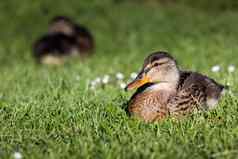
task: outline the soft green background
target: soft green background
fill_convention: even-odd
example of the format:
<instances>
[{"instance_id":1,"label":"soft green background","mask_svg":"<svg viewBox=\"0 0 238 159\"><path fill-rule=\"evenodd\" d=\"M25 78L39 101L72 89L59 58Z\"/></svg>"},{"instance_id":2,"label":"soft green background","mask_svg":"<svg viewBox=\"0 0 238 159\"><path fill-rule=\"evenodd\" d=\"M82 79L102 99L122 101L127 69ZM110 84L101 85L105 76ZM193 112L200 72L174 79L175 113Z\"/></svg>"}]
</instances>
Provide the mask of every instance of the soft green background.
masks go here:
<instances>
[{"instance_id":1,"label":"soft green background","mask_svg":"<svg viewBox=\"0 0 238 159\"><path fill-rule=\"evenodd\" d=\"M1 0L0 5L0 140L0 158L12 158L14 152L20 151L24 158L71 158L99 158L103 159L128 158L215 158L238 158L238 132L237 71L228 74L227 67L231 64L238 66L237 54L238 50L238 13L236 1L226 1L206 2L205 0L194 3L188 0L181 0L177 3L172 0L161 0L161 2L154 0L123 1L115 0L73 0L69 1L63 0L55 1L41 0L11 0L7 1ZM104 89L98 89L93 92L87 89L89 81L105 74L114 74L118 72L123 72L127 78L131 73L138 70L142 64L144 58L150 53L159 50L167 50L177 59L182 68L189 69L207 74L223 84L230 84L231 92L225 96L217 108L212 112L195 114L179 120L167 119L158 123L148 124L128 118L124 110L126 102L132 94L123 92L117 85L109 85ZM95 54L83 62L78 59L71 60L63 66L57 67L40 66L35 64L31 54L31 46L34 40L47 30L47 23L54 15L68 15L76 21L89 27L95 37L96 43L96 49ZM210 68L215 65L220 65L223 69L218 73L213 73Z\"/></svg>"}]
</instances>

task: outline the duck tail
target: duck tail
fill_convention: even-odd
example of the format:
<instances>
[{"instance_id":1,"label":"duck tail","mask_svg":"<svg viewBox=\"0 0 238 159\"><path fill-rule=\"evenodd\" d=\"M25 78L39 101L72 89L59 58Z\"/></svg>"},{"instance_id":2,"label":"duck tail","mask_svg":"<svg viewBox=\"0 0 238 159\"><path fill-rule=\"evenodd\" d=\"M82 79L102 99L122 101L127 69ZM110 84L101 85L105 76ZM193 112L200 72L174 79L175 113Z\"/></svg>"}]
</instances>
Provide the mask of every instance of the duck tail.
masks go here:
<instances>
[{"instance_id":1,"label":"duck tail","mask_svg":"<svg viewBox=\"0 0 238 159\"><path fill-rule=\"evenodd\" d=\"M221 89L221 93L220 93L223 97L229 90L230 92L230 87L227 85L222 85L220 87Z\"/></svg>"}]
</instances>

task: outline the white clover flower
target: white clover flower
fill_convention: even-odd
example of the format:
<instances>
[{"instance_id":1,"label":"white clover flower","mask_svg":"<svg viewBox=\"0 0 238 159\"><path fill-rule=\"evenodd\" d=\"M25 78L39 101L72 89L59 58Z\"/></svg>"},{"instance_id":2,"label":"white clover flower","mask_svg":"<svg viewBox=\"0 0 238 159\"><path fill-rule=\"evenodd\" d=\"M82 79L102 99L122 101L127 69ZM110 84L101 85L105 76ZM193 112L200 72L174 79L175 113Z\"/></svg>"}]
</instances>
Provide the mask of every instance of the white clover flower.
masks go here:
<instances>
[{"instance_id":1,"label":"white clover flower","mask_svg":"<svg viewBox=\"0 0 238 159\"><path fill-rule=\"evenodd\" d=\"M20 152L16 152L13 154L14 158L15 159L22 159L22 154Z\"/></svg>"},{"instance_id":2,"label":"white clover flower","mask_svg":"<svg viewBox=\"0 0 238 159\"><path fill-rule=\"evenodd\" d=\"M118 72L116 75L116 77L119 81L120 80L124 79L124 75L122 73Z\"/></svg>"},{"instance_id":3,"label":"white clover flower","mask_svg":"<svg viewBox=\"0 0 238 159\"><path fill-rule=\"evenodd\" d=\"M137 77L137 73L136 72L132 72L130 75L131 79L135 79Z\"/></svg>"},{"instance_id":4,"label":"white clover flower","mask_svg":"<svg viewBox=\"0 0 238 159\"><path fill-rule=\"evenodd\" d=\"M122 82L120 83L119 84L121 89L125 89L126 87L126 83Z\"/></svg>"},{"instance_id":5,"label":"white clover flower","mask_svg":"<svg viewBox=\"0 0 238 159\"><path fill-rule=\"evenodd\" d=\"M103 80L102 78L102 82L103 84L107 84L109 82L110 78L110 76L108 75L104 75Z\"/></svg>"},{"instance_id":6,"label":"white clover flower","mask_svg":"<svg viewBox=\"0 0 238 159\"><path fill-rule=\"evenodd\" d=\"M99 77L98 76L95 80L96 84L101 83L101 78Z\"/></svg>"},{"instance_id":7,"label":"white clover flower","mask_svg":"<svg viewBox=\"0 0 238 159\"><path fill-rule=\"evenodd\" d=\"M219 72L221 68L220 67L219 65L216 65L212 67L211 70L213 72Z\"/></svg>"},{"instance_id":8,"label":"white clover flower","mask_svg":"<svg viewBox=\"0 0 238 159\"><path fill-rule=\"evenodd\" d=\"M96 86L97 82L94 80L90 82L91 87L92 86Z\"/></svg>"},{"instance_id":9,"label":"white clover flower","mask_svg":"<svg viewBox=\"0 0 238 159\"><path fill-rule=\"evenodd\" d=\"M235 71L235 66L233 65L229 65L228 68L228 72L232 73L233 72Z\"/></svg>"}]
</instances>

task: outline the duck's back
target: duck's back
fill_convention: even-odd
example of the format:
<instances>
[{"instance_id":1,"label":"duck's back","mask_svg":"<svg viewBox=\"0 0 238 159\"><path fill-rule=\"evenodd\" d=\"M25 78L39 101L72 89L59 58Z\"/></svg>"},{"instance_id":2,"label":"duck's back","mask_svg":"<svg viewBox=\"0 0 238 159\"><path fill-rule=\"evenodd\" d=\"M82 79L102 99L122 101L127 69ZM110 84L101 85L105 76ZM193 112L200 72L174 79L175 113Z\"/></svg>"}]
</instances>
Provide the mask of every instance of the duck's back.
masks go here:
<instances>
[{"instance_id":1,"label":"duck's back","mask_svg":"<svg viewBox=\"0 0 238 159\"><path fill-rule=\"evenodd\" d=\"M60 33L55 33L57 34L48 34L42 37L37 41L35 43L33 47L35 56L38 57L42 56L46 54L52 54L60 56L61 55L66 55L71 53L72 49L76 44L76 39L70 36Z\"/></svg>"},{"instance_id":2,"label":"duck's back","mask_svg":"<svg viewBox=\"0 0 238 159\"><path fill-rule=\"evenodd\" d=\"M187 77L182 86L182 89L185 89L191 86L192 85L196 85L196 87L202 88L206 97L206 103L208 107L213 107L215 103L210 102L209 100L217 100L220 98L221 94L223 91L225 87L222 85L218 83L214 80L204 75L197 73L193 72L189 72L183 71L182 74L191 74L188 76Z\"/></svg>"},{"instance_id":3,"label":"duck's back","mask_svg":"<svg viewBox=\"0 0 238 159\"><path fill-rule=\"evenodd\" d=\"M170 101L168 107L170 108L170 112L173 114L182 114L194 111L194 109L210 109L212 108L217 104L222 92L224 88L224 86L218 83L212 79L204 75L195 72L181 71L179 85L178 83L177 95L170 99Z\"/></svg>"}]
</instances>

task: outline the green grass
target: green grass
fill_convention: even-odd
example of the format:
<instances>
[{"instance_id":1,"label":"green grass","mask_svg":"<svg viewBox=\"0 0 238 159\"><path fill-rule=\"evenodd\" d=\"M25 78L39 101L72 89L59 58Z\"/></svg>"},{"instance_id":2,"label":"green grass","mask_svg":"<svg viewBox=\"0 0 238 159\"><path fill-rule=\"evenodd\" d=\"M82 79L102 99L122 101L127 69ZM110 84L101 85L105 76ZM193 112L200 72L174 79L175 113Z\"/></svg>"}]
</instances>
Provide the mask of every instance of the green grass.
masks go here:
<instances>
[{"instance_id":1,"label":"green grass","mask_svg":"<svg viewBox=\"0 0 238 159\"><path fill-rule=\"evenodd\" d=\"M236 93L226 95L216 109L212 111L192 115L180 120L167 119L158 123L148 124L129 118L124 110L124 104L129 98L132 93L126 93L115 85L109 85L104 89L98 89L93 92L88 89L88 81L105 74L114 74L121 71L128 77L130 73L138 70L142 64L144 58L150 53L157 50L166 50L172 53L177 59L182 68L189 69L207 74L223 84L230 83L232 92L237 92L238 72L228 73L226 68L230 64L238 65L237 53L238 49L238 25L237 21L238 13L234 10L219 12L207 12L202 10L189 8L183 5L162 5L158 3L118 2L113 2L109 0L98 1L94 0L91 2L75 0L68 2L61 0L57 2L22 0L1 1L0 8L0 101L0 158L12 158L13 153L17 151L21 152L24 158L71 158L99 158L103 159L126 158L223 158L238 158L238 103ZM64 14L74 17L76 21L86 25L92 30L96 40L96 50L94 55L83 62L77 59L70 61L63 66L57 67L37 66L31 56L31 45L34 40L47 30L47 21L56 14ZM222 65L222 70L218 74L210 71L211 67L217 64ZM79 81L76 76L80 76Z\"/></svg>"}]
</instances>

